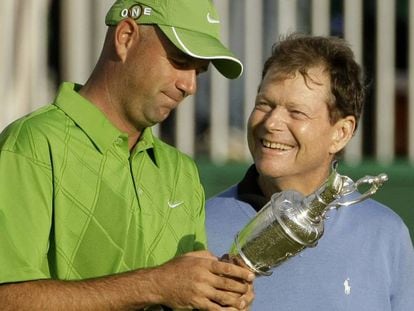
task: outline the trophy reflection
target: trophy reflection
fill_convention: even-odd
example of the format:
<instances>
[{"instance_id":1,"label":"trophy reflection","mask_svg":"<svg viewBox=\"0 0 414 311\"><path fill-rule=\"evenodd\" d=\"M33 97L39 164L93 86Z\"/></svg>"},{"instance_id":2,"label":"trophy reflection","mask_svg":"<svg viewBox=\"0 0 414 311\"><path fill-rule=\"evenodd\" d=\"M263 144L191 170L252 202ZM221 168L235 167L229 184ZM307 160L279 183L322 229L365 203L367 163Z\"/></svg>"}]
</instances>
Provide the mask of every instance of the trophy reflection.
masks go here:
<instances>
[{"instance_id":1,"label":"trophy reflection","mask_svg":"<svg viewBox=\"0 0 414 311\"><path fill-rule=\"evenodd\" d=\"M388 178L386 174L381 174L377 176L366 176L355 182L348 177L338 174L336 168L338 163L334 162L331 174L323 185L312 194L305 196L295 191L284 191L274 194L271 199L262 209L236 236L229 253L230 260L247 265L253 271L258 275L271 275L273 269L289 258L297 254L307 247L314 247L322 236L324 231L324 220L327 212L331 209L350 205L362 201L376 192ZM356 195L361 185L371 185L365 193Z\"/></svg>"}]
</instances>

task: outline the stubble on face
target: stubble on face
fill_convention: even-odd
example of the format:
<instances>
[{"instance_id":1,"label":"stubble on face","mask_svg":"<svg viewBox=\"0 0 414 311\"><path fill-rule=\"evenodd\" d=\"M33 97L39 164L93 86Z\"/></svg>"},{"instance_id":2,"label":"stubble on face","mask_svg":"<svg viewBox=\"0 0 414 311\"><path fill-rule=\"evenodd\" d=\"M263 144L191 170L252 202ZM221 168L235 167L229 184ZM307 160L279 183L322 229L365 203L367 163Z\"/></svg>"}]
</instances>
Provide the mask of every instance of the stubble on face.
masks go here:
<instances>
[{"instance_id":1,"label":"stubble on face","mask_svg":"<svg viewBox=\"0 0 414 311\"><path fill-rule=\"evenodd\" d=\"M210 61L192 58L175 47L157 26L139 25L140 29L140 39L135 46L128 61L125 65L126 76L124 82L128 91L124 95L128 94L128 96L123 96L123 105L127 110L126 116L130 118L129 122L133 122L142 129L164 121L169 115L188 95L192 95L196 89L196 76L201 73L207 70Z\"/></svg>"}]
</instances>

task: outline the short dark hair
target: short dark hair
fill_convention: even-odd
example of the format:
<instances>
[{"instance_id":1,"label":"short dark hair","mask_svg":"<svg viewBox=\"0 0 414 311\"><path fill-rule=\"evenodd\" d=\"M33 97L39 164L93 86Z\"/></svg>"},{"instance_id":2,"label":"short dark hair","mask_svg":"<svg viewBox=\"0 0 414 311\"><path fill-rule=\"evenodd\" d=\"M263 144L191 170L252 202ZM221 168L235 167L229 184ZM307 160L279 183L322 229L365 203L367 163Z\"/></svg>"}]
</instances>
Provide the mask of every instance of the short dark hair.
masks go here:
<instances>
[{"instance_id":1,"label":"short dark hair","mask_svg":"<svg viewBox=\"0 0 414 311\"><path fill-rule=\"evenodd\" d=\"M333 96L333 102L328 103L328 108L331 122L335 122L341 118L351 115L355 117L357 127L361 115L365 98L365 86L363 80L361 67L357 63L354 58L354 54L347 42L343 39L335 37L328 37L316 36L294 33L283 38L272 47L272 54L265 62L262 74L262 80L270 69L274 70L278 74L285 76L293 75L298 72L305 78L305 80L309 79L308 70L315 67L320 66L324 67L330 77L331 85L331 92Z\"/></svg>"}]
</instances>

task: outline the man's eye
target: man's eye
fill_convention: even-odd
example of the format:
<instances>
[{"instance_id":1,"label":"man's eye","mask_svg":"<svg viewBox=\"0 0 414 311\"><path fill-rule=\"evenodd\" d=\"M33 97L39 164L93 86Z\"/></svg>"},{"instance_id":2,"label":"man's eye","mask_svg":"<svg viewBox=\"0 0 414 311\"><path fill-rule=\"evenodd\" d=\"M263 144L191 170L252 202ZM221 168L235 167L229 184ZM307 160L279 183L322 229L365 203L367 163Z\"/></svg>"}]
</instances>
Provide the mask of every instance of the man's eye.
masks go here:
<instances>
[{"instance_id":1,"label":"man's eye","mask_svg":"<svg viewBox=\"0 0 414 311\"><path fill-rule=\"evenodd\" d=\"M180 58L170 58L170 61L176 66L180 68L186 68L190 65L189 64L188 60Z\"/></svg>"},{"instance_id":2,"label":"man's eye","mask_svg":"<svg viewBox=\"0 0 414 311\"><path fill-rule=\"evenodd\" d=\"M256 102L255 107L255 109L265 112L268 112L272 110L272 108L268 103L264 102Z\"/></svg>"},{"instance_id":3,"label":"man's eye","mask_svg":"<svg viewBox=\"0 0 414 311\"><path fill-rule=\"evenodd\" d=\"M298 118L305 118L306 116L306 115L303 111L297 110L291 110L290 112L293 117Z\"/></svg>"}]
</instances>

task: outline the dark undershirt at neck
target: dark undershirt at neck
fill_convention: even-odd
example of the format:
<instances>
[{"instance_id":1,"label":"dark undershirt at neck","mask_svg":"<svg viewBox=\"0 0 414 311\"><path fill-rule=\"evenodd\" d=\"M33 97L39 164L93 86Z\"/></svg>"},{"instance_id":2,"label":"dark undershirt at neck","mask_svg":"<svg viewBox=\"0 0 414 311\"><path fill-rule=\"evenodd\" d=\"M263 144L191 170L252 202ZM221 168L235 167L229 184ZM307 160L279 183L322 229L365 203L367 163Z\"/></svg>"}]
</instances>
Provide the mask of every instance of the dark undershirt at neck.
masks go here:
<instances>
[{"instance_id":1,"label":"dark undershirt at neck","mask_svg":"<svg viewBox=\"0 0 414 311\"><path fill-rule=\"evenodd\" d=\"M258 183L258 179L259 175L256 169L254 164L249 167L244 177L237 186L237 195L238 199L249 204L258 212L268 201L263 193L259 187Z\"/></svg>"}]
</instances>

